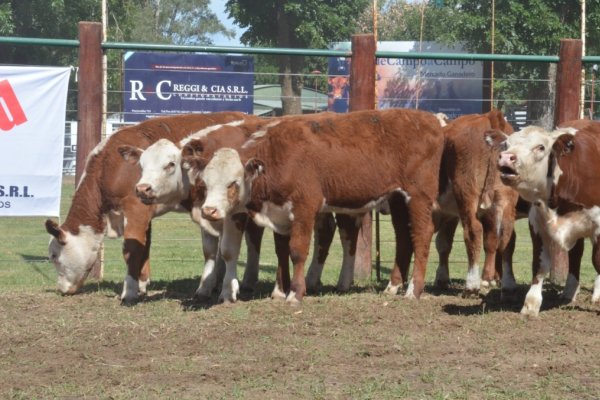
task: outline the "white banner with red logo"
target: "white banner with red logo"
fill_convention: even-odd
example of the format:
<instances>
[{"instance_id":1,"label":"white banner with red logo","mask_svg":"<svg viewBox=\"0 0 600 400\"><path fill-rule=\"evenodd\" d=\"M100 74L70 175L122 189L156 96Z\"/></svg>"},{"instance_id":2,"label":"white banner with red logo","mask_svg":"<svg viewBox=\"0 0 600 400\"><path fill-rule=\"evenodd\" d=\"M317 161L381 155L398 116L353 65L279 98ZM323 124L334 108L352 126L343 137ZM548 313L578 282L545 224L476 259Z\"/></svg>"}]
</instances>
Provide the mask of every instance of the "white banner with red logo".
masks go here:
<instances>
[{"instance_id":1,"label":"white banner with red logo","mask_svg":"<svg viewBox=\"0 0 600 400\"><path fill-rule=\"evenodd\" d=\"M60 210L66 105L70 68L41 67L0 66L0 216L59 216Z\"/></svg>"}]
</instances>

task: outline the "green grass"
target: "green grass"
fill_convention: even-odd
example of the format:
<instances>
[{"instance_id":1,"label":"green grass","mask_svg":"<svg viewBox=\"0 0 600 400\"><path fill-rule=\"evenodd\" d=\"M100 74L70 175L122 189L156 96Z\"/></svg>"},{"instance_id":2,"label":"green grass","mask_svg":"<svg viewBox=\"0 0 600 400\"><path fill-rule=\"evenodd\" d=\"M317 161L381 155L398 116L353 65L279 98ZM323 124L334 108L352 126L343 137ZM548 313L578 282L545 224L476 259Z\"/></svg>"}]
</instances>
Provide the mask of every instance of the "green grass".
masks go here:
<instances>
[{"instance_id":1,"label":"green grass","mask_svg":"<svg viewBox=\"0 0 600 400\"><path fill-rule=\"evenodd\" d=\"M52 264L47 261L47 245L50 237L44 230L44 217L0 217L0 288L4 291L52 290L55 286L56 275ZM171 213L153 220L153 240L151 252L151 275L154 289L164 289L176 283L180 290L192 293L196 288L203 264L202 248L198 226L192 222L187 214ZM105 244L104 280L97 288L118 292L126 271L121 253L122 239L106 239ZM514 257L514 267L518 283L527 284L530 280L531 246L526 221L521 219L517 224L517 244ZM382 281L387 281L393 260L393 231L388 217L381 216L381 249ZM265 231L261 255L260 282L268 285L273 285L276 263L271 232ZM451 280L463 280L466 274L466 255L460 226L456 233L450 268ZM324 271L323 282L325 286L334 286L337 281L342 252L337 233ZM595 274L590 261L590 250L588 245L583 259L581 283L585 287L591 287ZM61 218L65 217L71 202L74 189L73 178L66 178L64 182L61 209ZM437 265L437 255L432 242L426 282L432 283ZM242 277L246 251L244 245L240 256L238 276ZM360 285L377 285L374 269L370 282L361 282Z\"/></svg>"}]
</instances>

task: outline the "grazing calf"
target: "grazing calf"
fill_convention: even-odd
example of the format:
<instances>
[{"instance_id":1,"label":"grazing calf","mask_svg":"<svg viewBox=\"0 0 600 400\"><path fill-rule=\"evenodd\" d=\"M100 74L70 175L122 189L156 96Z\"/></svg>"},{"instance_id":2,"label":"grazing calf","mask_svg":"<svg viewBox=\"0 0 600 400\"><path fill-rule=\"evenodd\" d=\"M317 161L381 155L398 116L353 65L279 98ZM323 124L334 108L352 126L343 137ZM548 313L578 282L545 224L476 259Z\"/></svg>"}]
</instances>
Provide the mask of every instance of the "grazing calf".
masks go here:
<instances>
[{"instance_id":1,"label":"grazing calf","mask_svg":"<svg viewBox=\"0 0 600 400\"><path fill-rule=\"evenodd\" d=\"M117 150L120 145L128 145L145 148L162 138L176 141L207 126L255 117L236 112L223 112L210 114L193 114L169 117L157 117L120 130L102 142L92 151L87 160L84 173L77 187L66 219L60 226L52 220L46 220L46 229L53 237L49 245L49 256L55 265L58 275L58 289L65 294L74 294L80 289L92 268L99 260L98 253L107 227L105 218L108 213L115 211L121 213L125 220L123 254L128 270L121 297L125 301L131 301L137 298L139 289L143 293L149 278L149 254L151 234L151 218L171 210L175 205L161 207L143 204L135 194L135 185L140 176L139 167L133 166L122 159Z\"/></svg>"},{"instance_id":2,"label":"grazing calf","mask_svg":"<svg viewBox=\"0 0 600 400\"><path fill-rule=\"evenodd\" d=\"M550 235L550 227L544 217L540 212L546 209L546 204L552 206L552 195L555 182L559 182L560 169L553 167L555 158L553 147L557 138L564 134L573 134L583 126L587 126L589 122L573 121L552 132L548 132L538 126L529 126L507 137L499 132L489 134L486 140L496 146L503 148L498 161L498 169L503 183L517 190L523 199L538 206L529 208L529 221L534 241L534 257L539 251L540 255L539 265L534 259L532 285L526 296L521 313L533 316L538 316L542 301L542 287L545 276L549 270L554 256L560 249ZM563 296L573 301L579 288L579 264L582 248L581 241L569 254L569 273Z\"/></svg>"},{"instance_id":3,"label":"grazing calf","mask_svg":"<svg viewBox=\"0 0 600 400\"><path fill-rule=\"evenodd\" d=\"M478 264L480 252L483 242L485 253L485 261L482 280L487 284L494 282L497 274L502 276L502 290L514 290L516 285L509 260L511 255L505 254L513 232L516 205L518 198L517 192L501 183L496 166L499 150L495 150L486 145L483 139L486 132L491 129L497 129L507 134L512 134L513 130L500 111L493 110L485 114L476 114L463 116L451 121L443 128L446 139L442 161L440 180L441 189L435 216L439 226L436 242L440 260L435 282L437 286L446 287L449 281L448 266L448 258L455 229L459 218L462 223L468 259L468 269L465 293L478 293L481 283ZM496 252L506 261L498 263L504 271L496 271Z\"/></svg>"},{"instance_id":4,"label":"grazing calf","mask_svg":"<svg viewBox=\"0 0 600 400\"><path fill-rule=\"evenodd\" d=\"M406 294L410 298L419 298L424 288L424 277L430 242L433 234L432 209L438 193L439 172L444 140L439 120L432 114L416 110L392 109L380 111L361 111L309 121L284 121L268 129L260 139L239 150L225 148L217 151L201 173L207 188L207 196L201 211L207 223L223 223L223 235L220 245L226 264L226 274L223 291L232 299L237 285L235 270L241 236L236 232L233 215L248 212L257 224L268 227L280 234L290 236L289 248L294 270L287 302L298 303L305 294L304 263L307 257L311 234L317 215L322 212L333 212L345 214L361 214L388 200L397 239L395 265L389 287L398 287L407 280L408 261L405 256L414 248L415 257L413 275Z\"/></svg>"}]
</instances>

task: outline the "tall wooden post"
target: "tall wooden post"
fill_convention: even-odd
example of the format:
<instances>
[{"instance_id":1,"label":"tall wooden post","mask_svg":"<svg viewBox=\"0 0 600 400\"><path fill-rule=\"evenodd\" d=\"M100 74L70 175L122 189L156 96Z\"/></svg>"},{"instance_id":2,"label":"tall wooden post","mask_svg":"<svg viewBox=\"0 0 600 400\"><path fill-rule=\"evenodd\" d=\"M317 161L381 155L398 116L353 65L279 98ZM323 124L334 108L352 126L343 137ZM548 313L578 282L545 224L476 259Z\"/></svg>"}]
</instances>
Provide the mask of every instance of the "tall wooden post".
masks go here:
<instances>
[{"instance_id":1,"label":"tall wooden post","mask_svg":"<svg viewBox=\"0 0 600 400\"><path fill-rule=\"evenodd\" d=\"M352 35L352 52L350 76L350 96L349 107L350 111L366 110L375 108L375 92L376 60L375 56L376 48L375 36L371 34ZM372 249L372 217L371 213L367 213L364 217L358 239L355 264L354 273L356 279L365 279L369 277L371 273Z\"/></svg>"},{"instance_id":2,"label":"tall wooden post","mask_svg":"<svg viewBox=\"0 0 600 400\"><path fill-rule=\"evenodd\" d=\"M580 114L581 79L583 46L581 39L561 39L559 53L559 60L557 68L554 121L555 126L570 120L579 119ZM569 257L567 252L559 249L556 245L555 248L551 249L552 265L550 276L551 281L561 284L565 282L568 274Z\"/></svg>"},{"instance_id":3,"label":"tall wooden post","mask_svg":"<svg viewBox=\"0 0 600 400\"><path fill-rule=\"evenodd\" d=\"M75 182L78 184L83 175L88 155L101 140L102 130L103 78L103 65L101 44L102 40L102 24L95 22L80 22L78 26L79 30L79 56L78 85L78 120ZM90 273L90 278L101 279L103 275L103 247L101 247L98 261Z\"/></svg>"},{"instance_id":4,"label":"tall wooden post","mask_svg":"<svg viewBox=\"0 0 600 400\"><path fill-rule=\"evenodd\" d=\"M559 58L557 69L556 87L555 108L554 120L555 126L568 120L579 119L580 113L581 78L582 64L582 41L579 39L561 39L560 43Z\"/></svg>"},{"instance_id":5,"label":"tall wooden post","mask_svg":"<svg viewBox=\"0 0 600 400\"><path fill-rule=\"evenodd\" d=\"M102 24L95 22L79 22L79 60L78 83L78 119L76 165L76 182L78 183L83 173L88 155L101 140L102 116L102 50L101 46L102 34Z\"/></svg>"}]
</instances>

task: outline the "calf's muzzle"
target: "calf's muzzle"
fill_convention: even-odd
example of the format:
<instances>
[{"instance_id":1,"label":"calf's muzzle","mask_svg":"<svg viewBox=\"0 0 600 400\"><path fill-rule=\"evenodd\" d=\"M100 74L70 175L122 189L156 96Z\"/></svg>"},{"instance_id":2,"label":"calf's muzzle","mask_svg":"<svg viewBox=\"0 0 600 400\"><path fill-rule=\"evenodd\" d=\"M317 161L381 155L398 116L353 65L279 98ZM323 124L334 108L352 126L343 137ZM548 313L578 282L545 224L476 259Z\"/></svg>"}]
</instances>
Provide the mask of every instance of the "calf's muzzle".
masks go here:
<instances>
[{"instance_id":1,"label":"calf's muzzle","mask_svg":"<svg viewBox=\"0 0 600 400\"><path fill-rule=\"evenodd\" d=\"M202 210L202 217L210 221L218 221L222 219L222 217L216 207L203 207Z\"/></svg>"}]
</instances>

